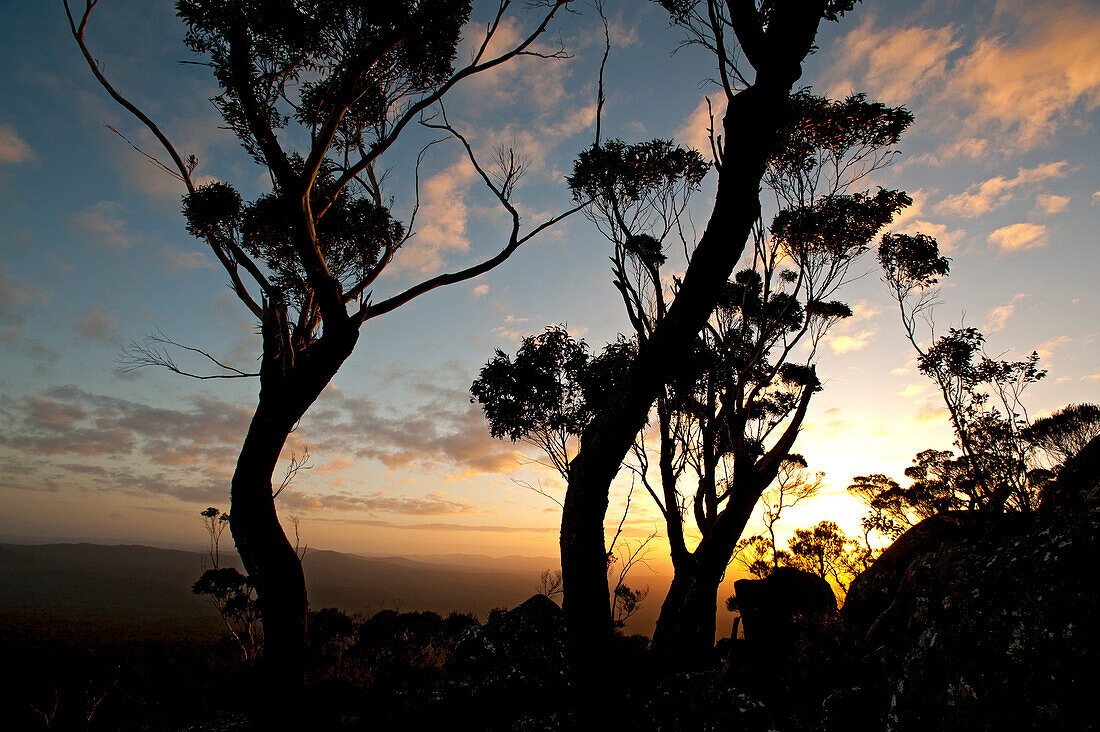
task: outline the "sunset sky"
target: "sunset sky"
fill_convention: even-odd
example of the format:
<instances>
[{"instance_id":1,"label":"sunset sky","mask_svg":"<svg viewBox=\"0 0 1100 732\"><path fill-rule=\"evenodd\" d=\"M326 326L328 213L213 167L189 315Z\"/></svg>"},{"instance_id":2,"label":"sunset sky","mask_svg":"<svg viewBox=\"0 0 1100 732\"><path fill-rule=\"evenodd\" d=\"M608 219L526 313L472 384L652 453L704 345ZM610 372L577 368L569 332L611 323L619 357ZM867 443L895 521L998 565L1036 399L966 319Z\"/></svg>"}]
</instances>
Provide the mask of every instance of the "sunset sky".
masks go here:
<instances>
[{"instance_id":1,"label":"sunset sky","mask_svg":"<svg viewBox=\"0 0 1100 732\"><path fill-rule=\"evenodd\" d=\"M121 373L116 361L124 344L156 330L249 369L260 351L255 323L232 294L208 250L187 235L179 210L182 185L157 169L105 126L112 126L143 150L159 154L149 134L105 95L83 63L58 2L7 3L0 46L0 512L0 540L85 539L196 546L203 538L197 515L208 504L228 508L228 480L257 395L254 380L196 382L161 370ZM802 82L833 98L856 91L915 112L896 163L867 183L909 190L915 203L892 228L934 234L953 262L935 319L941 328L963 323L984 329L992 351L1021 357L1036 349L1050 375L1027 393L1032 417L1074 402L1099 401L1100 225L1100 4L1086 0L972 2L865 2L839 24L825 23ZM584 217L576 216L527 245L487 276L428 295L366 326L355 353L294 433L287 453L311 450L311 464L280 497L280 515L297 515L309 546L375 554L556 555L559 507L519 483L564 490L557 476L531 462L534 451L492 439L468 386L496 347L514 353L521 337L558 322L597 348L629 327L611 279L606 242ZM949 448L953 438L931 384L918 374L872 254L842 294L856 314L831 332L817 365L824 382L795 449L826 474L827 493L785 519L780 536L824 518L857 529L860 509L845 493L850 477L879 471L898 477L921 448ZM553 48L559 35L572 60L526 59L465 83L446 99L448 116L481 152L506 142L531 159L531 170L518 194L525 222L537 222L570 204L563 180L577 152L592 141L596 74L603 47L603 31L589 7L564 17L544 43ZM87 40L111 81L160 124L184 154L196 154L200 179L232 181L248 199L266 191L267 175L246 156L207 99L218 91L206 68L192 64L170 1L102 0L93 15ZM706 151L706 94L718 102L711 59L697 48L677 49L683 36L656 4L607 0L613 48L608 65L604 135L631 141L670 137ZM376 287L375 301L431 274L479 261L505 244L507 215L486 196L458 144L435 145L423 170L417 233ZM395 214L406 219L412 203L411 162L429 134L415 129L386 159ZM626 534L643 537L658 525L658 512L638 496ZM690 209L700 231L713 199L713 172ZM479 3L459 55L467 59L488 15ZM501 38L517 37L533 19L520 8Z\"/></svg>"}]
</instances>

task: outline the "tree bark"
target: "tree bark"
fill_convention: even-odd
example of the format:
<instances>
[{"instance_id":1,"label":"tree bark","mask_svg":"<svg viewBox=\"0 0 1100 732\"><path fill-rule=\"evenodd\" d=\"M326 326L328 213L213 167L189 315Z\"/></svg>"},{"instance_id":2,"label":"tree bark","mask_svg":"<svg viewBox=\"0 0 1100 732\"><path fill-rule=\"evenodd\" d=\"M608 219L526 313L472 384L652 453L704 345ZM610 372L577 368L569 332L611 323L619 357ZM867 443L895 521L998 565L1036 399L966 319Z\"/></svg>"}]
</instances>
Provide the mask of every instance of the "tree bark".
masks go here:
<instances>
[{"instance_id":1,"label":"tree bark","mask_svg":"<svg viewBox=\"0 0 1100 732\"><path fill-rule=\"evenodd\" d=\"M581 447L571 465L560 538L565 612L572 662L582 674L596 669L612 634L603 529L610 485L663 384L674 374L683 354L712 313L722 288L736 265L760 213L759 186L768 160L778 148L780 123L787 112L787 98L802 72L801 63L812 46L824 3L820 2L793 3L773 17L768 33L767 61L758 67L754 85L730 98L723 124L725 148L712 215L690 261L677 296L661 324L643 344L620 393L592 421L582 434Z\"/></svg>"}]
</instances>

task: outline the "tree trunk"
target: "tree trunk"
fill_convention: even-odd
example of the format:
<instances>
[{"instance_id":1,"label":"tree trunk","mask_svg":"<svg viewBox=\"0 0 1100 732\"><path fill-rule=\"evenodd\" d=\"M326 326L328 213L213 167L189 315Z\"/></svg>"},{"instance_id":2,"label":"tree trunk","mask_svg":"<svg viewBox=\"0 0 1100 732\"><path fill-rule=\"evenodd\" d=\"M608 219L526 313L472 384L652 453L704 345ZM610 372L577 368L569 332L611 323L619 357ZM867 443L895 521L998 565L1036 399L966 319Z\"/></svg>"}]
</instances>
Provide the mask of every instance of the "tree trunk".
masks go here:
<instances>
[{"instance_id":1,"label":"tree trunk","mask_svg":"<svg viewBox=\"0 0 1100 732\"><path fill-rule=\"evenodd\" d=\"M656 626L651 646L653 653L669 670L695 668L705 663L714 647L716 624L717 594L722 575L707 570L703 562L692 560L676 568L671 586L663 604Z\"/></svg>"},{"instance_id":2,"label":"tree trunk","mask_svg":"<svg viewBox=\"0 0 1100 732\"><path fill-rule=\"evenodd\" d=\"M266 329L259 398L231 482L230 528L242 563L258 594L264 637L263 651L260 661L258 698L263 714L293 714L304 671L308 607L304 576L298 555L278 521L272 479L280 454L292 430L351 353L359 335L356 329L338 330L333 326L332 331L288 363Z\"/></svg>"},{"instance_id":3,"label":"tree trunk","mask_svg":"<svg viewBox=\"0 0 1100 732\"><path fill-rule=\"evenodd\" d=\"M272 488L272 476L282 449L294 423L285 409L274 405L262 394L247 434L233 477L231 487L231 528L234 540L247 574L256 589L260 604L264 642L259 668L264 686L273 699L288 698L301 683L304 667L307 611L308 606L303 572L299 558L279 523Z\"/></svg>"}]
</instances>

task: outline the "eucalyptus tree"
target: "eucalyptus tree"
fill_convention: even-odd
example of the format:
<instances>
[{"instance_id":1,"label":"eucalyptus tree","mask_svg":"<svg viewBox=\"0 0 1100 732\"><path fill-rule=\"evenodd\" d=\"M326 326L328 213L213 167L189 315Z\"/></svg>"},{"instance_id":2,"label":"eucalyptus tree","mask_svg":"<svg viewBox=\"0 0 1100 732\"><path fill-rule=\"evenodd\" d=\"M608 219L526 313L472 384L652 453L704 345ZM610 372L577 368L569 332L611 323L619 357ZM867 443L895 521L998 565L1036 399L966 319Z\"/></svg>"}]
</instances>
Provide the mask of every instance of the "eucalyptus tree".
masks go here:
<instances>
[{"instance_id":1,"label":"eucalyptus tree","mask_svg":"<svg viewBox=\"0 0 1100 732\"><path fill-rule=\"evenodd\" d=\"M779 210L766 228L758 215L747 264L720 288L714 312L667 372L654 397L659 475L651 482L644 439L634 441L636 471L664 519L675 574L652 640L655 653L682 663L702 658L713 644L718 587L748 522L765 490L782 474L814 393L820 389L814 362L819 344L834 323L853 314L847 305L833 298L872 239L910 199L899 191L851 192L867 175L890 161L899 137L913 119L909 111L867 101L861 94L835 102L801 91L788 97L778 150L768 159L763 179ZM694 255L679 219L707 170L699 154L661 141L629 145L614 141L582 152L568 181L577 199L593 201L586 213L612 245L612 279L622 298L640 359L688 287L665 270L669 252L678 243L692 262Z\"/></svg>"},{"instance_id":2,"label":"eucalyptus tree","mask_svg":"<svg viewBox=\"0 0 1100 732\"><path fill-rule=\"evenodd\" d=\"M854 6L854 0L729 0L663 0L672 20L712 56L726 111L720 124L715 123L714 164L718 178L713 209L701 236L691 250L686 270L666 313L637 348L637 353L622 384L583 430L578 451L572 460L562 519L561 545L565 611L571 649L577 662L594 669L610 635L612 623L603 558L606 554L604 524L610 487L658 395L714 311L758 221L761 209L759 187L769 161L783 148L782 129L791 116L789 97L802 72L802 62L811 51L821 20L836 21Z\"/></svg>"},{"instance_id":3,"label":"eucalyptus tree","mask_svg":"<svg viewBox=\"0 0 1100 732\"><path fill-rule=\"evenodd\" d=\"M86 32L96 0L85 0L82 11L74 14L64 0L71 31L94 76L112 98L151 131L169 160L160 165L187 189L182 202L188 231L206 244L223 269L234 294L260 326L262 353L257 375L221 367L215 377L259 376L259 398L231 482L231 532L263 611L264 665L276 687L300 683L306 638L307 598L300 560L282 528L276 512L272 476L288 435L353 351L365 324L436 288L467 280L492 269L569 211L524 230L511 196L523 169L516 155L502 155L496 166L483 166L444 115L442 101L460 82L521 56L565 56L533 46L569 0L534 2L532 31L499 50L502 29L511 23L511 0L500 0L468 62L456 65L456 50L471 11L471 0L397 0L389 3L352 0L178 0L176 12L186 27L186 44L212 72L221 90L213 100L225 123L272 184L270 191L249 202L227 181L197 185L193 176L197 161L179 151L153 119L111 85L86 43ZM409 130L424 122L454 133L464 145L478 174L512 221L507 241L494 255L462 270L433 276L382 299L371 294L385 271L414 232L413 220L399 221L383 189L384 157ZM160 364L181 372L162 341L137 349L135 365Z\"/></svg>"},{"instance_id":4,"label":"eucalyptus tree","mask_svg":"<svg viewBox=\"0 0 1100 732\"><path fill-rule=\"evenodd\" d=\"M1036 351L1018 362L990 357L985 348L985 336L974 327L949 328L946 334L937 334L933 314L939 280L950 272L949 260L940 254L936 239L923 234L886 234L877 251L887 286L897 304L903 331L917 355L918 370L936 384L951 423L961 455L957 467L961 467L964 480L957 480L951 489L962 491L967 509L998 513L1004 510L1033 511L1041 478L1031 471L1031 446L1025 437L1030 420L1022 397L1027 388L1045 377Z\"/></svg>"}]
</instances>

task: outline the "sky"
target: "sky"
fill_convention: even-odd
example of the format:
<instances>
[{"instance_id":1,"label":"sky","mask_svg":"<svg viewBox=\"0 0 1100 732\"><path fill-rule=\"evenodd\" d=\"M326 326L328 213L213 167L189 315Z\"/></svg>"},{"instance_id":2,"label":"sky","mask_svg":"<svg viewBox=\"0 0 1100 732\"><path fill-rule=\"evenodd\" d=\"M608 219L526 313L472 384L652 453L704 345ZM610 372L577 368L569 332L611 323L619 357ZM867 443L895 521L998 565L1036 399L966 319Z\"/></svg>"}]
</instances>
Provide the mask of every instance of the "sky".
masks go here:
<instances>
[{"instance_id":1,"label":"sky","mask_svg":"<svg viewBox=\"0 0 1100 732\"><path fill-rule=\"evenodd\" d=\"M208 505L228 508L228 480L257 395L254 380L195 381L151 368L126 374L117 361L124 344L158 331L248 370L260 352L256 325L230 291L211 254L187 234L179 210L182 187L132 148L159 153L149 135L96 85L68 32L60 1L6 4L0 31L0 279L0 540L43 541L70 539L196 546L204 540L197 514ZM973 325L985 331L991 353L1020 357L1036 349L1050 375L1026 394L1031 416L1041 416L1072 402L1100 401L1096 232L1100 223L1100 43L1100 4L1082 1L866 2L837 24L825 23L802 80L817 93L839 98L857 90L916 115L894 164L867 183L910 191L915 203L892 224L893 231L933 233L953 262L936 311L937 327ZM560 508L526 486L561 493L561 480L535 462L535 450L492 439L468 386L496 348L514 352L521 338L556 322L597 348L629 327L611 280L606 242L583 216L574 216L531 242L490 274L425 296L365 326L356 351L293 433L284 457L310 451L309 465L278 498L281 517L298 516L304 542L314 547L371 554L472 554L556 557ZM815 398L795 449L827 477L825 493L785 517L779 536L826 518L856 530L861 510L844 492L852 476L881 472L900 478L916 451L951 446L952 436L931 384L919 374L872 255L866 256L841 294L856 314L832 330L816 364L826 386ZM517 197L527 226L570 206L563 178L577 153L592 141L602 29L588 7L553 25L541 48L566 47L569 60L525 59L464 83L446 98L448 116L482 153L502 143L518 149L531 163ZM249 199L266 191L267 175L246 156L209 102L217 86L185 47L170 1L104 0L93 13L87 41L112 82L158 122L183 153L197 155L199 180L229 180ZM706 95L717 101L712 60L684 40L656 4L607 1L612 47L606 74L605 138L671 139L706 151ZM376 286L376 301L428 276L476 262L505 245L508 217L485 193L457 143L434 145L422 169L416 235ZM413 203L412 161L430 135L414 128L385 159L395 214L406 219ZM656 510L636 495L623 535L636 539L660 527ZM695 227L704 225L715 187L711 172L689 210ZM458 53L467 59L488 15L480 3ZM502 27L501 42L518 37L533 20L521 7ZM622 477L615 485L610 523L629 483Z\"/></svg>"}]
</instances>

